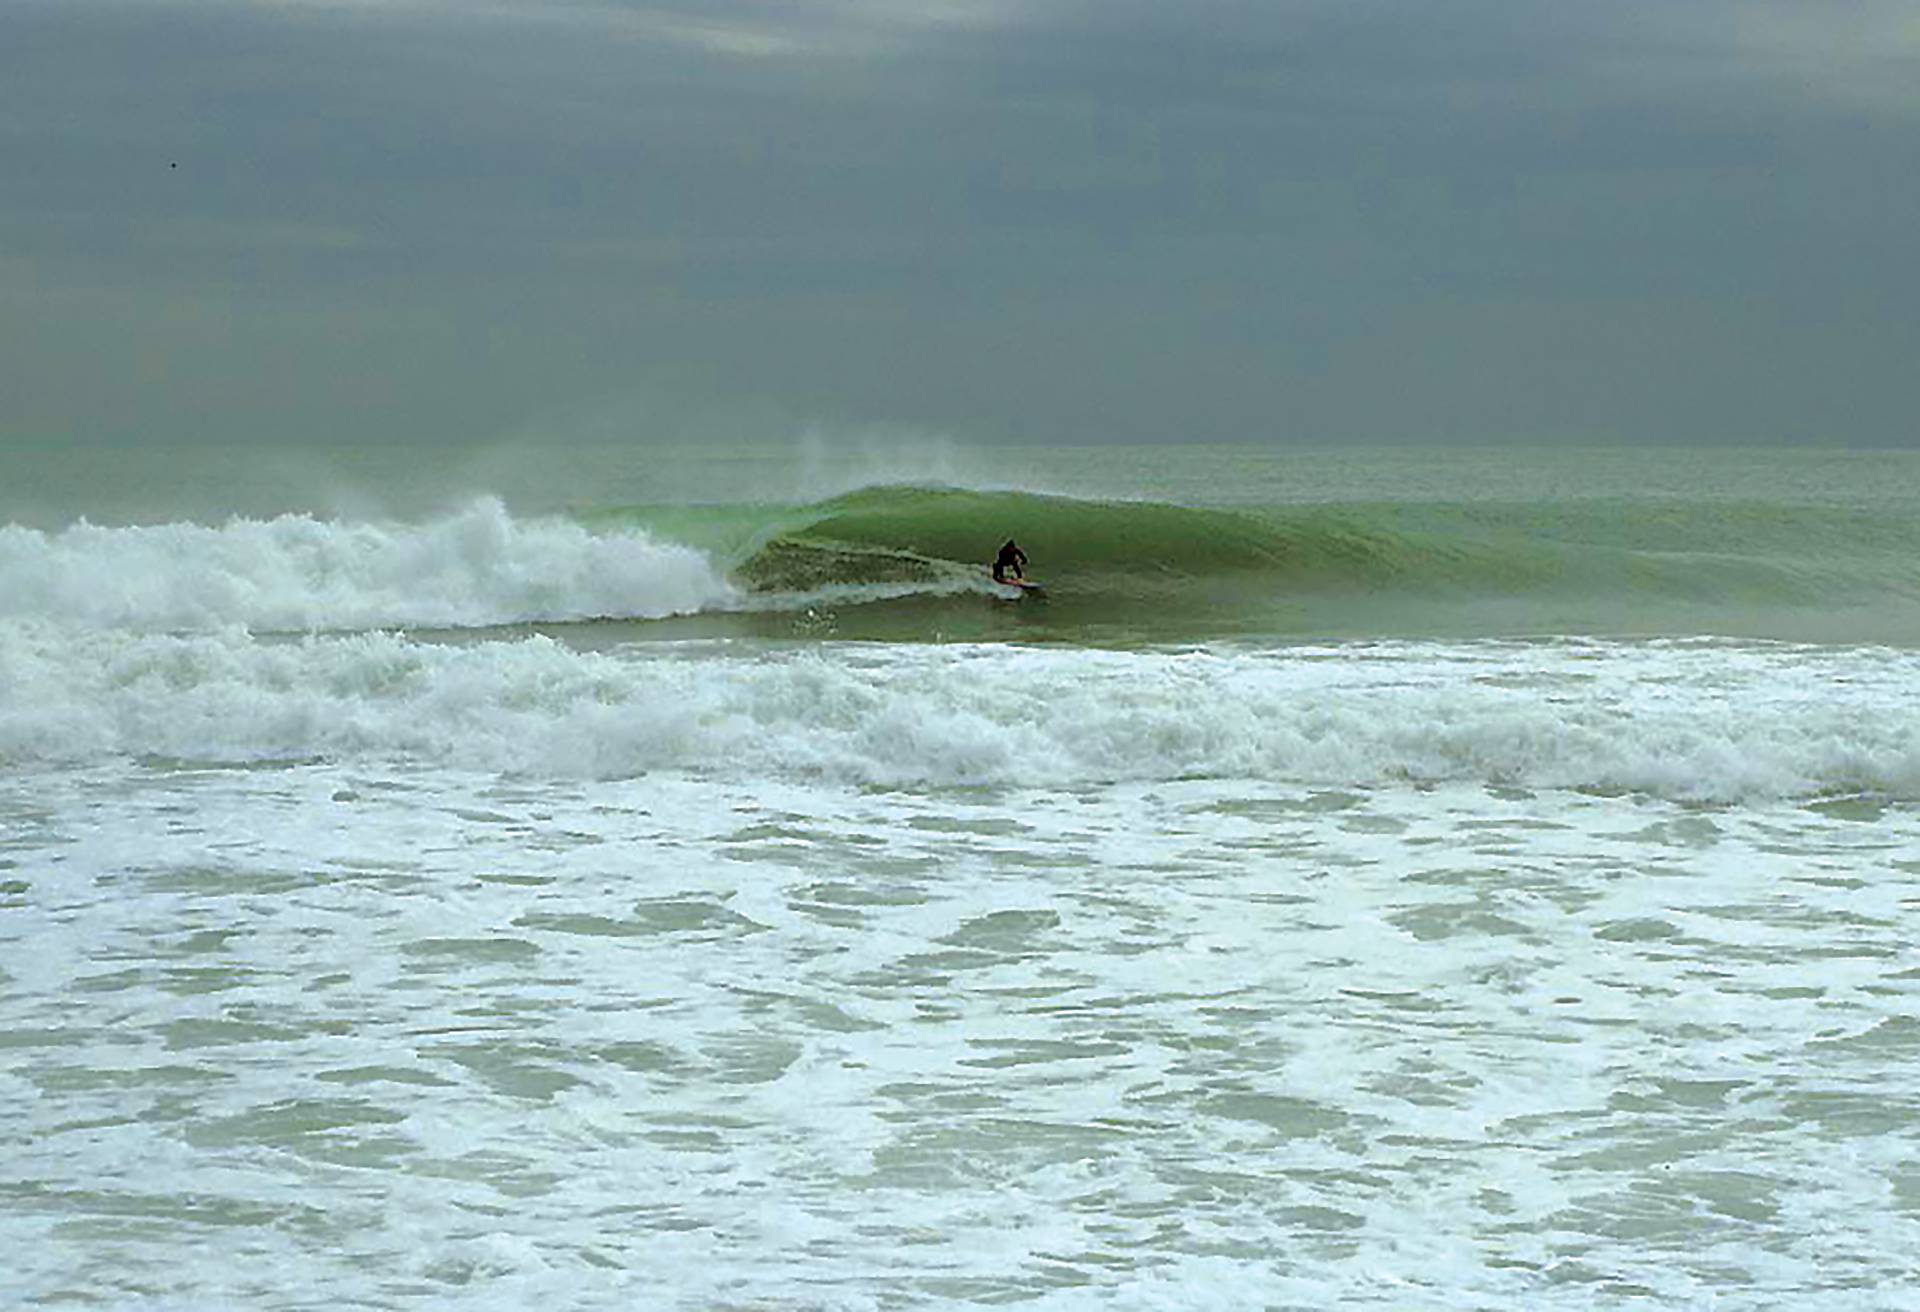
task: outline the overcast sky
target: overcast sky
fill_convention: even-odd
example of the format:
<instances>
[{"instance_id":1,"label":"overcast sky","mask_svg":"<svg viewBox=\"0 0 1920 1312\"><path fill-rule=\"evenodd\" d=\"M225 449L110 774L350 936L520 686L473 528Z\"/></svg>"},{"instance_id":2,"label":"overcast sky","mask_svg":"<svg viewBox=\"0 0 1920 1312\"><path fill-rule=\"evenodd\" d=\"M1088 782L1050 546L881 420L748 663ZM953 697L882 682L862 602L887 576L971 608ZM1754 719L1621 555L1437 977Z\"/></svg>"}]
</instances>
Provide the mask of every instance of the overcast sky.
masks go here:
<instances>
[{"instance_id":1,"label":"overcast sky","mask_svg":"<svg viewBox=\"0 0 1920 1312\"><path fill-rule=\"evenodd\" d=\"M459 441L553 432L641 438L710 425L895 425L983 440L1503 440L1920 442L1920 7L1911 0L1153 0L709 0L659 4L611 0L3 0L0 20L0 438Z\"/></svg>"}]
</instances>

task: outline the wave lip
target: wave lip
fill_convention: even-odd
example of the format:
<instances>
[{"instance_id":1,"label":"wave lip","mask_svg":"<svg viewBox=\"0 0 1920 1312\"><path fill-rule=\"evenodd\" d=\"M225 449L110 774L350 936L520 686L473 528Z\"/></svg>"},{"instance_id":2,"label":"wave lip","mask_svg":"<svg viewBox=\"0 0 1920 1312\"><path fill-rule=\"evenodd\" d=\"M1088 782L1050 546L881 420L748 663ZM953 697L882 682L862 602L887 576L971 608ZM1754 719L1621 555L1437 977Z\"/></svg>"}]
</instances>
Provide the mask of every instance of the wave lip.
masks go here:
<instances>
[{"instance_id":1,"label":"wave lip","mask_svg":"<svg viewBox=\"0 0 1920 1312\"><path fill-rule=\"evenodd\" d=\"M1703 802L1857 794L1920 802L1920 715L1909 693L1920 673L1916 653L1717 643L1400 643L1240 652L1112 652L1031 648L826 646L737 656L722 648L580 652L543 637L444 647L382 632L263 642L237 630L198 634L97 633L75 645L73 631L29 624L0 632L0 760L81 762L146 757L213 763L295 759L402 761L534 775L620 777L659 771L732 779L817 779L863 787L1070 787L1209 778L1338 786L1470 784L1628 792Z\"/></svg>"},{"instance_id":2,"label":"wave lip","mask_svg":"<svg viewBox=\"0 0 1920 1312\"><path fill-rule=\"evenodd\" d=\"M204 630L234 625L260 631L342 630L389 626L466 627L611 616L657 618L723 604L735 594L705 554L634 531L603 533L560 519L516 520L498 500L486 497L442 519L419 525L349 523L288 514L271 520L234 519L219 527L184 523L107 528L83 522L54 533L0 526L0 618L140 630Z\"/></svg>"}]
</instances>

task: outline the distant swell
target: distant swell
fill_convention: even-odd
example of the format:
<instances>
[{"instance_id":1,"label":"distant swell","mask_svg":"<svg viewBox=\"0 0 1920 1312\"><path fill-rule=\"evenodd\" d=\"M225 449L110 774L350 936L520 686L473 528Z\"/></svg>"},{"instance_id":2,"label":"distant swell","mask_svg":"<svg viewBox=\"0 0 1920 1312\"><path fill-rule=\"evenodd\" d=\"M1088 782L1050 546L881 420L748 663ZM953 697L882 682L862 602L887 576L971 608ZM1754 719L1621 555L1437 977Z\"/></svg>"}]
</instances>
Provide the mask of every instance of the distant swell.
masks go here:
<instances>
[{"instance_id":1,"label":"distant swell","mask_svg":"<svg viewBox=\"0 0 1920 1312\"><path fill-rule=\"evenodd\" d=\"M656 617L693 611L722 602L732 593L702 552L664 543L639 530L597 533L566 520L516 520L495 500L485 499L438 521L414 525L335 522L295 515L206 526L186 522L134 528L78 524L56 533L0 526L0 619L36 619L147 630L193 630L235 625L263 632L401 626L476 626L608 616Z\"/></svg>"},{"instance_id":2,"label":"distant swell","mask_svg":"<svg viewBox=\"0 0 1920 1312\"><path fill-rule=\"evenodd\" d=\"M833 646L740 656L712 647L693 660L669 648L583 653L544 638L446 647L380 633L264 642L236 632L177 636L103 633L75 649L66 630L27 624L0 633L0 760L83 762L125 756L213 763L295 759L408 761L537 775L625 776L660 770L732 778L816 777L859 785L1069 787L1107 782L1218 778L1360 786L1412 782L1633 791L1702 801L1860 793L1920 801L1920 657L1900 652L1707 643L1369 644L1240 653L1130 653L972 646Z\"/></svg>"}]
</instances>

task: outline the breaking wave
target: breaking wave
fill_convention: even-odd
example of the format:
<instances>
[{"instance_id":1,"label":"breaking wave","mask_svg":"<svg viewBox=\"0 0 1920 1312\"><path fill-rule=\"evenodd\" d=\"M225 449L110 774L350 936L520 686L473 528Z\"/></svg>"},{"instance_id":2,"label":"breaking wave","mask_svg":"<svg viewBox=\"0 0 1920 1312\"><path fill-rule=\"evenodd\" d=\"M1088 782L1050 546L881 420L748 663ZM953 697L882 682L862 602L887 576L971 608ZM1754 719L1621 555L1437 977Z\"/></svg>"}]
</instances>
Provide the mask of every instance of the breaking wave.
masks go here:
<instances>
[{"instance_id":1,"label":"breaking wave","mask_svg":"<svg viewBox=\"0 0 1920 1312\"><path fill-rule=\"evenodd\" d=\"M1618 503L1452 506L1402 503L1214 509L1141 501L1108 501L939 487L883 486L743 519L742 508L714 508L707 539L740 585L759 592L799 592L828 586L919 585L930 590L977 578L999 541L1015 535L1028 547L1038 572L1084 596L1135 598L1219 583L1263 583L1275 592L1360 593L1394 590L1480 596L1554 594L1803 605L1849 598L1919 598L1911 564L1920 542L1911 525L1808 508L1740 505L1689 509ZM675 531L700 533L681 513ZM653 523L646 511L634 510L632 522Z\"/></svg>"},{"instance_id":2,"label":"breaking wave","mask_svg":"<svg viewBox=\"0 0 1920 1312\"><path fill-rule=\"evenodd\" d=\"M192 630L234 625L267 632L410 626L466 627L607 616L658 617L723 605L733 592L705 554L693 548L658 540L641 530L602 533L565 519L515 519L496 499L482 499L445 518L419 525L338 522L297 515L208 526L188 523L113 528L81 523L53 533L13 526L0 527L0 619L42 619L97 626L152 630Z\"/></svg>"},{"instance_id":3,"label":"breaking wave","mask_svg":"<svg viewBox=\"0 0 1920 1312\"><path fill-rule=\"evenodd\" d=\"M24 624L0 633L0 760L80 763L108 758L220 763L314 759L407 762L547 776L621 777L659 771L728 778L812 778L869 786L1075 786L1117 781L1230 778L1340 785L1454 783L1631 791L1701 801L1856 793L1920 800L1920 655L1877 648L1844 653L1769 644L1552 642L1351 644L1252 651L1122 652L1020 647L835 644L731 654L725 645L636 646L586 653L545 637L445 646L380 632L264 642L237 631L190 634L105 633L76 650L64 629Z\"/></svg>"},{"instance_id":4,"label":"breaking wave","mask_svg":"<svg viewBox=\"0 0 1920 1312\"><path fill-rule=\"evenodd\" d=\"M894 641L977 635L988 560L999 541L1017 535L1054 600L1050 612L1030 607L1023 636L1102 642L1102 633L1150 634L1152 642L1202 640L1227 634L1302 631L1283 608L1311 603L1314 623L1346 606L1349 633L1716 632L1800 638L1818 630L1770 618L1791 611L1850 606L1866 636L1898 640L1920 629L1919 539L1913 526L1779 507L1714 507L1679 516L1657 506L1430 506L1408 503L1217 510L1151 502L1086 500L1029 493L891 485L809 503L631 507L536 518L517 517L492 498L423 524L362 523L297 516L110 528L82 522L57 531L0 526L0 621L50 620L94 628L186 632L236 625L261 633L405 628L469 628L538 623L806 613L818 607L888 612L870 631ZM1433 607L1456 600L1524 603L1529 611L1433 628ZM1706 629L1686 628L1695 604L1722 608Z\"/></svg>"}]
</instances>

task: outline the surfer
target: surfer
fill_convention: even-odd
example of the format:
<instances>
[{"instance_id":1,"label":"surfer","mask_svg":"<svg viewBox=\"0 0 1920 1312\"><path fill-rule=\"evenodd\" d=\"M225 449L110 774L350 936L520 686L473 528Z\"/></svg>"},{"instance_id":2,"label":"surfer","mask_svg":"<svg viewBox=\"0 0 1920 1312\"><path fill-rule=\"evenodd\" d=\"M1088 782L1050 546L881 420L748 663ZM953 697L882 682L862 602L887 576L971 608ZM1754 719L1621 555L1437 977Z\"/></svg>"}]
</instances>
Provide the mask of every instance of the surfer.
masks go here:
<instances>
[{"instance_id":1,"label":"surfer","mask_svg":"<svg viewBox=\"0 0 1920 1312\"><path fill-rule=\"evenodd\" d=\"M1010 538L1000 549L992 568L992 575L995 581L1003 583L1008 582L1009 572L1014 579L1024 578L1024 566L1027 561L1026 554Z\"/></svg>"}]
</instances>

